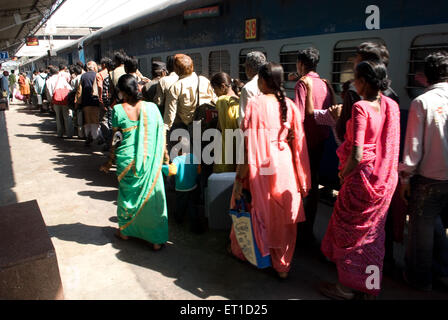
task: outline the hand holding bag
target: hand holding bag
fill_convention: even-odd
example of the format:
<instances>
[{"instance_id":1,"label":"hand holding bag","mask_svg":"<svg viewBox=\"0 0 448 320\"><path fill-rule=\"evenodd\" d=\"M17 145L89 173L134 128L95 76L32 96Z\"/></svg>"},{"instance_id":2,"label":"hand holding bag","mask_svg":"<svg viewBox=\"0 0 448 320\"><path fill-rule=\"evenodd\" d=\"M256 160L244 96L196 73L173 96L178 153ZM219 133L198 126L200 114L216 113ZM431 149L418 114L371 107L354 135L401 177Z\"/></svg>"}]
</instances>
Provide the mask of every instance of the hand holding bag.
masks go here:
<instances>
[{"instance_id":1,"label":"hand holding bag","mask_svg":"<svg viewBox=\"0 0 448 320\"><path fill-rule=\"evenodd\" d=\"M246 210L246 206L244 198L240 200L236 201L237 209L231 209L229 213L232 216L233 226L236 238L245 258L253 265L260 269L267 268L271 266L271 259L270 255L263 257L259 249L254 235L251 214Z\"/></svg>"}]
</instances>

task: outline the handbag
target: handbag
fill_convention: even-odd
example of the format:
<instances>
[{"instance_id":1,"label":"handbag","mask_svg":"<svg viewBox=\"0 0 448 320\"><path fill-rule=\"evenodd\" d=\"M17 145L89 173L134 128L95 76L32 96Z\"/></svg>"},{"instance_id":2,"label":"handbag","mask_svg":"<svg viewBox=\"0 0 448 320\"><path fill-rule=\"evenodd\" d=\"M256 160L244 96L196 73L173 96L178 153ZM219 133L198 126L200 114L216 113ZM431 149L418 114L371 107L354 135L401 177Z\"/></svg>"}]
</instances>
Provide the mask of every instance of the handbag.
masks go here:
<instances>
[{"instance_id":1,"label":"handbag","mask_svg":"<svg viewBox=\"0 0 448 320\"><path fill-rule=\"evenodd\" d=\"M24 96L19 92L21 91L16 91L15 96L15 98L21 101L25 100L24 99Z\"/></svg>"},{"instance_id":2,"label":"handbag","mask_svg":"<svg viewBox=\"0 0 448 320\"><path fill-rule=\"evenodd\" d=\"M253 230L252 218L250 213L246 209L246 203L243 196L240 200L236 201L236 209L231 209L229 213L232 219L233 223L233 227L235 234L236 238L245 258L253 265L260 269L271 267L271 259L270 255L263 257L257 245Z\"/></svg>"},{"instance_id":3,"label":"handbag","mask_svg":"<svg viewBox=\"0 0 448 320\"><path fill-rule=\"evenodd\" d=\"M62 76L58 76L58 80L57 80L55 88L56 88L53 95L52 102L55 105L68 105L68 95L71 90L67 88L64 85L64 88L57 88L58 86L59 81L61 77Z\"/></svg>"}]
</instances>

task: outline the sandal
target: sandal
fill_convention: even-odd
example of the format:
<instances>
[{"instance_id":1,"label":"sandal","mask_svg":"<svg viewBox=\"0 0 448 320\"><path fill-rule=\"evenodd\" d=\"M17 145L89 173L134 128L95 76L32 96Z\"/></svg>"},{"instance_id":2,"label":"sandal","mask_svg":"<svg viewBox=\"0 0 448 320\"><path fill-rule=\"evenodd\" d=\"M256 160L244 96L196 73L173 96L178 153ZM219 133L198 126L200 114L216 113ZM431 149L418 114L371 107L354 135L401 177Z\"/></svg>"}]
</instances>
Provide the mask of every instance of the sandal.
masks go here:
<instances>
[{"instance_id":1,"label":"sandal","mask_svg":"<svg viewBox=\"0 0 448 320\"><path fill-rule=\"evenodd\" d=\"M324 282L326 283L322 283L319 287L319 291L325 296L332 299L339 300L352 300L355 298L355 294L352 292L346 292L340 287L339 283L335 284Z\"/></svg>"},{"instance_id":2,"label":"sandal","mask_svg":"<svg viewBox=\"0 0 448 320\"><path fill-rule=\"evenodd\" d=\"M116 230L118 231L114 233L115 237L117 237L117 238L125 241L129 240L129 237L124 235L119 231L121 230Z\"/></svg>"},{"instance_id":3,"label":"sandal","mask_svg":"<svg viewBox=\"0 0 448 320\"><path fill-rule=\"evenodd\" d=\"M151 244L152 250L155 251L159 251L166 245L164 244Z\"/></svg>"}]
</instances>

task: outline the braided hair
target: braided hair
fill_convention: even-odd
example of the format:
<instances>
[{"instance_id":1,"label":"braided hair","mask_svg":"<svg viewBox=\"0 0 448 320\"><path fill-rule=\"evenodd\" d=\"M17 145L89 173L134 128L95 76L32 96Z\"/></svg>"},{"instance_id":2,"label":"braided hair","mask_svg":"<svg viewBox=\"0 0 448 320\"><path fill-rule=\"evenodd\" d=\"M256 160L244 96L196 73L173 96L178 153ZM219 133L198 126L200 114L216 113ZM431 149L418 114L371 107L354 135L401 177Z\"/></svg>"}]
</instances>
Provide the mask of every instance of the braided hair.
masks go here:
<instances>
[{"instance_id":1,"label":"braided hair","mask_svg":"<svg viewBox=\"0 0 448 320\"><path fill-rule=\"evenodd\" d=\"M273 90L276 97L280 104L281 122L284 126L287 126L287 119L288 107L286 99L286 94L285 90L283 86L284 82L284 72L282 66L279 64L270 62L261 67L259 73L259 77L263 79L266 83L269 88Z\"/></svg>"}]
</instances>

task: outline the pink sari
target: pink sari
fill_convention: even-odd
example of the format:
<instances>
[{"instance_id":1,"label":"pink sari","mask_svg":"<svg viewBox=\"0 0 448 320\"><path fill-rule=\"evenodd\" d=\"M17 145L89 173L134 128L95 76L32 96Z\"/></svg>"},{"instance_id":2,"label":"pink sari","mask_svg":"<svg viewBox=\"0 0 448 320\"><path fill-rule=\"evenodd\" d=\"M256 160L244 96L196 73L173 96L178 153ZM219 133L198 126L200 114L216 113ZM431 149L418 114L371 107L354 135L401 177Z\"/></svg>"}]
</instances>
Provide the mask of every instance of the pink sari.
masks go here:
<instances>
[{"instance_id":1,"label":"pink sari","mask_svg":"<svg viewBox=\"0 0 448 320\"><path fill-rule=\"evenodd\" d=\"M279 272L288 272L289 270L295 247L296 235L296 224L305 220L303 205L303 200L311 186L308 153L300 113L293 102L287 98L288 110L287 124L281 124L280 107L276 97L263 95L251 100L247 106L242 128L247 137L246 142L249 167L249 173L247 185L252 195L251 212L256 242L263 256L271 255L273 267ZM245 261L232 230L231 235L232 253ZM294 137L291 148L287 141L288 127L293 131Z\"/></svg>"},{"instance_id":2,"label":"pink sari","mask_svg":"<svg viewBox=\"0 0 448 320\"><path fill-rule=\"evenodd\" d=\"M388 209L398 181L398 168L400 128L400 115L398 106L393 100L381 95L381 109L382 115L378 118L381 123L376 123L379 129L377 133L376 143L364 144L362 161L354 171L346 177L338 196L328 228L322 243L322 252L337 265L338 275L341 284L356 290L378 296L380 289L376 288L369 289L366 283L371 274L367 271L369 266L376 266L380 272L379 284L381 283L384 254L385 232L384 228ZM358 104L366 110L368 103L363 100L354 105L352 118L347 124L346 140L337 151L341 164L340 168L344 167L351 154L353 145L355 108Z\"/></svg>"}]
</instances>

